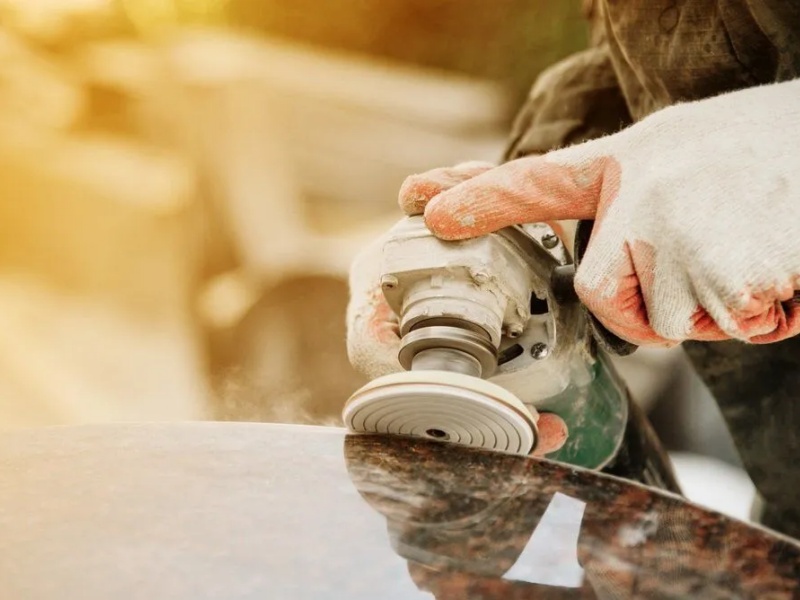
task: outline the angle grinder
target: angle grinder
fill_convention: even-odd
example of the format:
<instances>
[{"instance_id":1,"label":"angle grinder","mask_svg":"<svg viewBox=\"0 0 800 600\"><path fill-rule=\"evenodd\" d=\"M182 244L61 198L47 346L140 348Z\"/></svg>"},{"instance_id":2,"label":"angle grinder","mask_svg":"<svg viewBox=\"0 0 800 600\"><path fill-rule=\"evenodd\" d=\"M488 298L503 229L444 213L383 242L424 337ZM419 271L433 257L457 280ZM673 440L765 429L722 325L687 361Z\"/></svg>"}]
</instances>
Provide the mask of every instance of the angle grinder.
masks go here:
<instances>
[{"instance_id":1,"label":"angle grinder","mask_svg":"<svg viewBox=\"0 0 800 600\"><path fill-rule=\"evenodd\" d=\"M568 442L552 457L591 468L607 465L621 445L628 413L628 393L598 350L592 334L596 326L575 295L572 283L575 266L559 238L547 224L516 225L485 236L455 242L441 241L428 230L421 216L403 218L387 233L382 249L381 288L386 301L398 317L401 341L398 359L405 371L377 378L352 394L343 410L344 423L353 432L415 436L518 454L529 454L537 448L539 413L551 411L563 419L569 431Z\"/></svg>"}]
</instances>

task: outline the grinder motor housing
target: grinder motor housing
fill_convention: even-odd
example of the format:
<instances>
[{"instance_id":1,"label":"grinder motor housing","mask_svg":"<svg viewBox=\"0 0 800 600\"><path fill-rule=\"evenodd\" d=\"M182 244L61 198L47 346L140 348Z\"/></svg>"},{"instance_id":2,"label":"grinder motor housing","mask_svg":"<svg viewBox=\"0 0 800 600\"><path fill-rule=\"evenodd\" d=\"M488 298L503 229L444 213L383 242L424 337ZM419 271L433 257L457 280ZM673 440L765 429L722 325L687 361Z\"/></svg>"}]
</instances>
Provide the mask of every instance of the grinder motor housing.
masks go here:
<instances>
[{"instance_id":1,"label":"grinder motor housing","mask_svg":"<svg viewBox=\"0 0 800 600\"><path fill-rule=\"evenodd\" d=\"M571 284L575 266L561 240L546 223L512 226L487 235L460 241L442 241L429 232L421 216L405 217L387 232L382 249L381 286L385 299L398 318L401 343L398 358L404 369L435 381L445 378L450 383L456 373L472 389L476 377L488 381L517 399L533 417L533 431L538 413L551 411L563 419L569 431L567 442L547 458L585 467L613 472L618 461L642 460L641 481L657 486L677 489L666 457L643 416L631 401L627 389L593 339L590 317L575 295ZM650 449L636 458L632 456L631 444ZM370 429L354 425L345 407L345 420L353 430ZM422 429L428 437L437 437L432 430ZM374 391L377 380L364 388ZM356 401L358 391L347 403ZM479 384L473 391L485 391Z\"/></svg>"},{"instance_id":2,"label":"grinder motor housing","mask_svg":"<svg viewBox=\"0 0 800 600\"><path fill-rule=\"evenodd\" d=\"M467 351L449 337L472 337L476 344L473 356L480 364L480 371L468 368L467 373L493 381L512 392L525 404L536 406L537 401L564 392L571 382L579 384L590 382L590 340L581 307L578 302L560 303L551 282L555 269L569 265L567 253L549 227L543 223L507 228L497 233L457 242L444 242L431 234L421 217L409 217L399 222L389 233L383 247L381 286L386 300L398 317L401 339L400 361L404 368L411 369L416 361L432 366L436 365L431 348ZM481 337L492 358L488 359L478 348ZM441 335L439 347L430 339L435 337L433 327ZM442 328L472 332L471 336ZM446 353L452 359L458 355Z\"/></svg>"}]
</instances>

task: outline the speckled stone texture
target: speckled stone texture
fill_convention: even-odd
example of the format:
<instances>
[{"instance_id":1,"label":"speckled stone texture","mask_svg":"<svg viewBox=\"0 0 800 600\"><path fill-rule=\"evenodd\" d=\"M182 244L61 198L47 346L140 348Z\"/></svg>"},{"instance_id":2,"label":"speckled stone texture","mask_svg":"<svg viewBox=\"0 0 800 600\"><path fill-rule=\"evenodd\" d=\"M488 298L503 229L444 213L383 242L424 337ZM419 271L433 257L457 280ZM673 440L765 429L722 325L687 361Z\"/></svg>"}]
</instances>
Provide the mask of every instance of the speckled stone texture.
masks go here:
<instances>
[{"instance_id":1,"label":"speckled stone texture","mask_svg":"<svg viewBox=\"0 0 800 600\"><path fill-rule=\"evenodd\" d=\"M0 598L183 599L431 598L447 599L586 598L774 599L800 597L800 544L685 503L682 499L618 479L545 461L420 440L348 435L341 429L238 423L195 423L57 428L0 434Z\"/></svg>"}]
</instances>

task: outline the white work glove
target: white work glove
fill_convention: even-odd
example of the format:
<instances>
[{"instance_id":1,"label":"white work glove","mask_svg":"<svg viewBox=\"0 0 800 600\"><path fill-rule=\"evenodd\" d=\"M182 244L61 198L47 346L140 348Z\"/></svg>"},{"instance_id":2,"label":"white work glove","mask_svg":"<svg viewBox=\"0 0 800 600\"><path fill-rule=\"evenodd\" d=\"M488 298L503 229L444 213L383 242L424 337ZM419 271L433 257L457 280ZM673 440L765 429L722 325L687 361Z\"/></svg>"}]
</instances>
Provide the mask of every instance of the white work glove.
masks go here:
<instances>
[{"instance_id":1,"label":"white work glove","mask_svg":"<svg viewBox=\"0 0 800 600\"><path fill-rule=\"evenodd\" d=\"M384 240L383 236L360 252L351 266L349 283L350 297L347 313L347 347L350 363L361 373L371 378L403 370L398 360L399 342L399 325L397 317L385 301L380 284L381 250ZM446 190L496 166L489 163L471 162L449 168L436 169L427 173L421 178L410 178L400 190L400 206L407 215L421 214L429 199Z\"/></svg>"},{"instance_id":2,"label":"white work glove","mask_svg":"<svg viewBox=\"0 0 800 600\"><path fill-rule=\"evenodd\" d=\"M576 274L576 290L583 303L610 331L635 344L671 346L686 340L714 341L733 338L753 343L775 342L800 334L800 79L740 91L664 109L619 133L540 156L521 158L484 172L435 195L407 189L426 176L414 176L403 188L414 197L417 210L429 200L423 212L428 226L441 239L454 240L482 235L513 224L561 219L595 219L594 231Z\"/></svg>"}]
</instances>

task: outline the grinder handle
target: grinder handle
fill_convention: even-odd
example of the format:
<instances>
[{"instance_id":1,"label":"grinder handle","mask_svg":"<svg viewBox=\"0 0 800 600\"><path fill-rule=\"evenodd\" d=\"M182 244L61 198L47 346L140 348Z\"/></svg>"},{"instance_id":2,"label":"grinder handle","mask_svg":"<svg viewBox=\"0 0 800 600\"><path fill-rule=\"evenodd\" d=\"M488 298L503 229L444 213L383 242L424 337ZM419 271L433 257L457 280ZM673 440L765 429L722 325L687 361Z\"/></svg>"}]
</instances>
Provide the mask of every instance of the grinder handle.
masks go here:
<instances>
[{"instance_id":1,"label":"grinder handle","mask_svg":"<svg viewBox=\"0 0 800 600\"><path fill-rule=\"evenodd\" d=\"M551 288L555 298L560 303L569 303L579 301L574 285L574 279L575 273L585 252L594 224L593 220L581 220L578 224L575 237L574 260L572 264L559 266L554 269L551 275ZM588 309L584 308L594 337L601 348L607 352L621 356L626 356L635 352L638 346L622 339L611 332L594 317Z\"/></svg>"}]
</instances>

